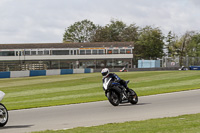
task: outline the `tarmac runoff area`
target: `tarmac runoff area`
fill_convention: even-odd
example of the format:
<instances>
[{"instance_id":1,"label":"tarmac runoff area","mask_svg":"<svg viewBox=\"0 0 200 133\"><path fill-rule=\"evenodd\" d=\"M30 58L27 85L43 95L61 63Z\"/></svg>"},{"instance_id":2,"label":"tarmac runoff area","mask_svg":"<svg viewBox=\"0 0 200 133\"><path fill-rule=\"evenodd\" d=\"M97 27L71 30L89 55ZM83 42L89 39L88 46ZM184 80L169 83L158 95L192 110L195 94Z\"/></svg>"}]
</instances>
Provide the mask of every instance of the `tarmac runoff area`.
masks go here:
<instances>
[{"instance_id":1,"label":"tarmac runoff area","mask_svg":"<svg viewBox=\"0 0 200 133\"><path fill-rule=\"evenodd\" d=\"M127 104L122 104L116 107L112 106L108 101L93 102L89 103L77 104L58 106L48 107L29 109L17 110L9 111L9 120L6 126L0 129L0 133L22 133L35 131L52 130L66 129L83 126L86 127L118 122L135 121L145 120L155 118L172 117L187 114L191 114L200 113L200 89L196 90L186 91L170 93L139 97L139 101L137 105Z\"/></svg>"}]
</instances>

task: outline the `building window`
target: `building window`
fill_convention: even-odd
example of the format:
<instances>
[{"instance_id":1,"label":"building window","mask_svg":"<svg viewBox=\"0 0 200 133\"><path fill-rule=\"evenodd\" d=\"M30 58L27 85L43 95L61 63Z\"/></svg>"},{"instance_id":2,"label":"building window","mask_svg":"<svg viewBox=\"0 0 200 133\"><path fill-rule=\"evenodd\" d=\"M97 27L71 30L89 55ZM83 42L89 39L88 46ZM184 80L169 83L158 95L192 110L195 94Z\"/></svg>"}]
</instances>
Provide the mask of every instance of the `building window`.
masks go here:
<instances>
[{"instance_id":1,"label":"building window","mask_svg":"<svg viewBox=\"0 0 200 133\"><path fill-rule=\"evenodd\" d=\"M36 55L36 51L31 51L31 55Z\"/></svg>"},{"instance_id":2,"label":"building window","mask_svg":"<svg viewBox=\"0 0 200 133\"><path fill-rule=\"evenodd\" d=\"M80 50L80 55L85 55L85 50Z\"/></svg>"},{"instance_id":3,"label":"building window","mask_svg":"<svg viewBox=\"0 0 200 133\"><path fill-rule=\"evenodd\" d=\"M49 55L49 50L44 50L44 55Z\"/></svg>"},{"instance_id":4,"label":"building window","mask_svg":"<svg viewBox=\"0 0 200 133\"><path fill-rule=\"evenodd\" d=\"M92 50L92 54L95 55L97 55L97 50Z\"/></svg>"},{"instance_id":5,"label":"building window","mask_svg":"<svg viewBox=\"0 0 200 133\"><path fill-rule=\"evenodd\" d=\"M15 56L15 55L14 51L1 51L0 54L0 56Z\"/></svg>"},{"instance_id":6,"label":"building window","mask_svg":"<svg viewBox=\"0 0 200 133\"><path fill-rule=\"evenodd\" d=\"M99 50L99 54L104 54L104 50Z\"/></svg>"},{"instance_id":7,"label":"building window","mask_svg":"<svg viewBox=\"0 0 200 133\"><path fill-rule=\"evenodd\" d=\"M126 54L131 54L131 52L132 54L131 49L126 49Z\"/></svg>"},{"instance_id":8,"label":"building window","mask_svg":"<svg viewBox=\"0 0 200 133\"><path fill-rule=\"evenodd\" d=\"M118 49L114 49L113 52L113 54L118 54L118 52L119 54Z\"/></svg>"},{"instance_id":9,"label":"building window","mask_svg":"<svg viewBox=\"0 0 200 133\"><path fill-rule=\"evenodd\" d=\"M112 50L107 50L107 54L112 54Z\"/></svg>"},{"instance_id":10,"label":"building window","mask_svg":"<svg viewBox=\"0 0 200 133\"><path fill-rule=\"evenodd\" d=\"M91 55L91 50L86 50L86 55Z\"/></svg>"},{"instance_id":11,"label":"building window","mask_svg":"<svg viewBox=\"0 0 200 133\"><path fill-rule=\"evenodd\" d=\"M25 51L25 55L30 55L32 53L29 51Z\"/></svg>"},{"instance_id":12,"label":"building window","mask_svg":"<svg viewBox=\"0 0 200 133\"><path fill-rule=\"evenodd\" d=\"M125 49L120 49L120 54L125 54Z\"/></svg>"},{"instance_id":13,"label":"building window","mask_svg":"<svg viewBox=\"0 0 200 133\"><path fill-rule=\"evenodd\" d=\"M43 55L43 51L38 51L38 55Z\"/></svg>"},{"instance_id":14,"label":"building window","mask_svg":"<svg viewBox=\"0 0 200 133\"><path fill-rule=\"evenodd\" d=\"M69 50L52 50L52 55L69 55Z\"/></svg>"}]
</instances>

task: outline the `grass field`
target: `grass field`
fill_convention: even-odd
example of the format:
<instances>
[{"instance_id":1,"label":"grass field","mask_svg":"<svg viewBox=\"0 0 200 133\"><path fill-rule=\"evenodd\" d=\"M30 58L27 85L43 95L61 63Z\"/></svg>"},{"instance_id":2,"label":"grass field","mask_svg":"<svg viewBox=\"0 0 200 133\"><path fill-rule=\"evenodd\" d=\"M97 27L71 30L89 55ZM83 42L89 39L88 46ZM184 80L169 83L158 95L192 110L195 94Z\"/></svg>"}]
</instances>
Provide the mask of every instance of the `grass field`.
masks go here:
<instances>
[{"instance_id":1,"label":"grass field","mask_svg":"<svg viewBox=\"0 0 200 133\"><path fill-rule=\"evenodd\" d=\"M6 97L2 101L6 106L9 110L39 107L49 106L78 103L95 101L106 100L102 86L102 78L100 73L93 73L89 74L74 74L68 75L46 76L34 77L18 78L4 79L0 79L0 89L6 93ZM142 72L137 72L117 73L122 79L126 80L130 80L129 87L134 89L137 93L140 96L156 94L178 91L194 89L200 89L200 71L144 71Z\"/></svg>"},{"instance_id":2,"label":"grass field","mask_svg":"<svg viewBox=\"0 0 200 133\"><path fill-rule=\"evenodd\" d=\"M200 114L195 114L191 115L185 115L176 117L157 119L153 119L142 121L137 121L121 123L115 123L98 126L88 127L81 127L72 129L64 130L53 131L51 130L39 132L34 132L37 133L199 133L200 131Z\"/></svg>"}]
</instances>

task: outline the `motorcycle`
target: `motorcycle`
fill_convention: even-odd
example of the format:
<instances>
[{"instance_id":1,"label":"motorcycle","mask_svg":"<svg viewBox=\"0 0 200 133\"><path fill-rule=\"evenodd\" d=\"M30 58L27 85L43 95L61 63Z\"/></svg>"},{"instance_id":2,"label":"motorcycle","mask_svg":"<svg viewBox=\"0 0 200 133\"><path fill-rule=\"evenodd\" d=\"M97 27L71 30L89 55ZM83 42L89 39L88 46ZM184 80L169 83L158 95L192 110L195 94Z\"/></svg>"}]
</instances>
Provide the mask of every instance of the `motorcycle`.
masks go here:
<instances>
[{"instance_id":1,"label":"motorcycle","mask_svg":"<svg viewBox=\"0 0 200 133\"><path fill-rule=\"evenodd\" d=\"M113 79L108 77L103 80L103 86L105 93L105 94L109 101L113 106L117 106L121 103L128 103L130 102L132 104L137 104L138 100L138 97L135 91L131 89L129 89L130 91L128 92L125 87L111 80L111 79ZM128 82L130 81L126 81L126 84L130 83Z\"/></svg>"},{"instance_id":2,"label":"motorcycle","mask_svg":"<svg viewBox=\"0 0 200 133\"><path fill-rule=\"evenodd\" d=\"M128 70L124 67L119 71L122 72L128 72Z\"/></svg>"},{"instance_id":3,"label":"motorcycle","mask_svg":"<svg viewBox=\"0 0 200 133\"><path fill-rule=\"evenodd\" d=\"M5 126L8 121L8 112L5 106L1 103L0 104L0 127L1 127ZM5 93L1 91L0 92L0 102L1 102L5 95Z\"/></svg>"}]
</instances>

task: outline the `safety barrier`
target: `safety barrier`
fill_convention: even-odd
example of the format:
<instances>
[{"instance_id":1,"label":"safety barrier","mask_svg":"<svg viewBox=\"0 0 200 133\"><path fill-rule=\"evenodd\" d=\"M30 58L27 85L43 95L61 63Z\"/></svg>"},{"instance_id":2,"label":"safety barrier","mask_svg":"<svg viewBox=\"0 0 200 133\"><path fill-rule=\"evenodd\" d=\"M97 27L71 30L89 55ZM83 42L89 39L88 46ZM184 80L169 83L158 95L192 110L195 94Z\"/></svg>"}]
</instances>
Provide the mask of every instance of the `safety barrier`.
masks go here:
<instances>
[{"instance_id":1,"label":"safety barrier","mask_svg":"<svg viewBox=\"0 0 200 133\"><path fill-rule=\"evenodd\" d=\"M190 70L200 70L200 66L190 66Z\"/></svg>"},{"instance_id":2,"label":"safety barrier","mask_svg":"<svg viewBox=\"0 0 200 133\"><path fill-rule=\"evenodd\" d=\"M24 77L40 76L55 75L60 75L69 74L84 73L93 73L94 70L89 68L85 68L87 69L63 69L47 70L38 70L22 71L14 71L0 72L0 78L9 78Z\"/></svg>"}]
</instances>

